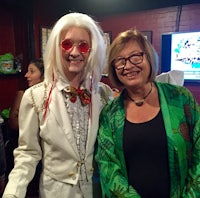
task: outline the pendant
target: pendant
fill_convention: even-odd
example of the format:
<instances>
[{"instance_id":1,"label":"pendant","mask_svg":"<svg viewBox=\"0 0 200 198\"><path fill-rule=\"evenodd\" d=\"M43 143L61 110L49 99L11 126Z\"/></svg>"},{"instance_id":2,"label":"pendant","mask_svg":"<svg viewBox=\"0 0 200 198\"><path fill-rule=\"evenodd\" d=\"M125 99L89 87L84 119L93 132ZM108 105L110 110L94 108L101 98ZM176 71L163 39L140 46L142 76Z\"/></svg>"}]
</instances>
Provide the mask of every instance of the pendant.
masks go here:
<instances>
[{"instance_id":1,"label":"pendant","mask_svg":"<svg viewBox=\"0 0 200 198\"><path fill-rule=\"evenodd\" d=\"M144 98L143 100L134 101L134 102L136 105L137 106L142 106L144 102Z\"/></svg>"},{"instance_id":2,"label":"pendant","mask_svg":"<svg viewBox=\"0 0 200 198\"><path fill-rule=\"evenodd\" d=\"M145 100L150 94L152 90L152 86L153 87L151 82L151 88L147 94L145 95L143 99L139 100L135 100L129 96L128 92L126 92L128 98L136 104L136 106L142 106L143 105Z\"/></svg>"}]
</instances>

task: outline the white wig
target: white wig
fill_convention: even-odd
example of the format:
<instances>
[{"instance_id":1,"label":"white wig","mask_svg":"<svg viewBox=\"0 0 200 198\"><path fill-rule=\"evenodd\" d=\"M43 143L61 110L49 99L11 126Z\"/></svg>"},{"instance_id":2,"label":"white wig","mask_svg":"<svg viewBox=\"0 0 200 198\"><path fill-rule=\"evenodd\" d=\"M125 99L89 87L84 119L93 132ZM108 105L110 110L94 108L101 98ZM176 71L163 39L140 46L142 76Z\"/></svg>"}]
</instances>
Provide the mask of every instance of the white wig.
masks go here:
<instances>
[{"instance_id":1,"label":"white wig","mask_svg":"<svg viewBox=\"0 0 200 198\"><path fill-rule=\"evenodd\" d=\"M61 60L60 45L62 32L73 26L82 27L89 31L91 42L91 49L87 65L84 72L83 77L84 82L92 76L93 81L94 85L100 81L102 72L106 65L106 50L107 46L103 32L101 28L96 21L95 21L89 16L85 14L79 13L70 13L61 17L56 23L53 28L48 40L45 50L44 55L45 75L45 81L50 82L57 79L60 75L66 79L66 77L64 74L62 65Z\"/></svg>"}]
</instances>

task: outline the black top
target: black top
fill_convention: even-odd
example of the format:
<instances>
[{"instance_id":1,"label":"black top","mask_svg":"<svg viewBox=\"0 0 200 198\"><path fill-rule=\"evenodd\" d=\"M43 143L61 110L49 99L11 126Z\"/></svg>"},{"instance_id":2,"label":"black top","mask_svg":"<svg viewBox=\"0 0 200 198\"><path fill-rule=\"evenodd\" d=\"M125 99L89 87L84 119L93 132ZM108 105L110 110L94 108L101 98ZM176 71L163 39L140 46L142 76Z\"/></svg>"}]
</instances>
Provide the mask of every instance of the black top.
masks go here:
<instances>
[{"instance_id":1,"label":"black top","mask_svg":"<svg viewBox=\"0 0 200 198\"><path fill-rule=\"evenodd\" d=\"M155 118L147 122L143 123L132 123L127 120L125 122L124 130L123 145L126 164L127 168L128 180L129 184L140 194L142 198L169 198L170 190L169 183L170 183L168 162L167 139L161 111L160 111Z\"/></svg>"}]
</instances>

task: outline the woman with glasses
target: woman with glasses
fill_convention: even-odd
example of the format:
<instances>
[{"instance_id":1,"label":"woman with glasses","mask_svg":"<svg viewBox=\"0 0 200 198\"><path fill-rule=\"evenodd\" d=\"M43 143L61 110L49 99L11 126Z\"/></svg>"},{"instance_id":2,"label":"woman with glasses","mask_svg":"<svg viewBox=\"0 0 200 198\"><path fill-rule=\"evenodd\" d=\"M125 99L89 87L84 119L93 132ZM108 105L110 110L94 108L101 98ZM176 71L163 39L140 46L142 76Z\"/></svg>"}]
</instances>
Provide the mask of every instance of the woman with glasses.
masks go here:
<instances>
[{"instance_id":1,"label":"woman with glasses","mask_svg":"<svg viewBox=\"0 0 200 198\"><path fill-rule=\"evenodd\" d=\"M155 82L155 78L158 68L158 60L156 52L150 43L139 31L131 29L121 33L116 37L111 46L108 61L109 78L115 87L121 87L122 91L119 97L108 103L103 109L100 115L97 152L95 158L97 160L100 171L100 177L103 193L103 197L136 198L185 198L200 197L200 107L191 93L184 87L169 84L160 82Z\"/></svg>"},{"instance_id":2,"label":"woman with glasses","mask_svg":"<svg viewBox=\"0 0 200 198\"><path fill-rule=\"evenodd\" d=\"M93 155L98 127L99 114L103 106L112 96L112 90L106 85L100 82L102 73L105 67L106 53L106 43L104 39L103 32L99 25L92 18L85 14L77 13L69 13L60 18L53 27L44 54L44 82L27 90L23 96L19 113L19 147L14 151L15 161L15 166L9 176L9 181L4 192L3 198L17 197L21 198L25 197L27 185L32 179L35 173L36 166L41 159L42 163L42 173L40 179L40 198L96 198L101 197L101 194L97 171L93 162Z\"/></svg>"}]
</instances>

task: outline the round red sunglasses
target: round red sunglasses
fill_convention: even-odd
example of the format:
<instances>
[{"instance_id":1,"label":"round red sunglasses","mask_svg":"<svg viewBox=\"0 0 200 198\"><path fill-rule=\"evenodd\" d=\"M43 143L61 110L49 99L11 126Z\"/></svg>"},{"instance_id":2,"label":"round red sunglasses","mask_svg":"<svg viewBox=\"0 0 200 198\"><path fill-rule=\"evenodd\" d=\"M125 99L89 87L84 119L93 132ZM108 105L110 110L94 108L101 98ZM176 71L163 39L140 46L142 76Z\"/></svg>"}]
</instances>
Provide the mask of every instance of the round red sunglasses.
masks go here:
<instances>
[{"instance_id":1,"label":"round red sunglasses","mask_svg":"<svg viewBox=\"0 0 200 198\"><path fill-rule=\"evenodd\" d=\"M68 51L72 50L74 46L78 46L77 47L80 53L85 53L89 52L91 48L90 48L89 44L85 41L81 41L77 44L71 40L69 39L64 39L66 40L62 41L61 45L64 50Z\"/></svg>"}]
</instances>

